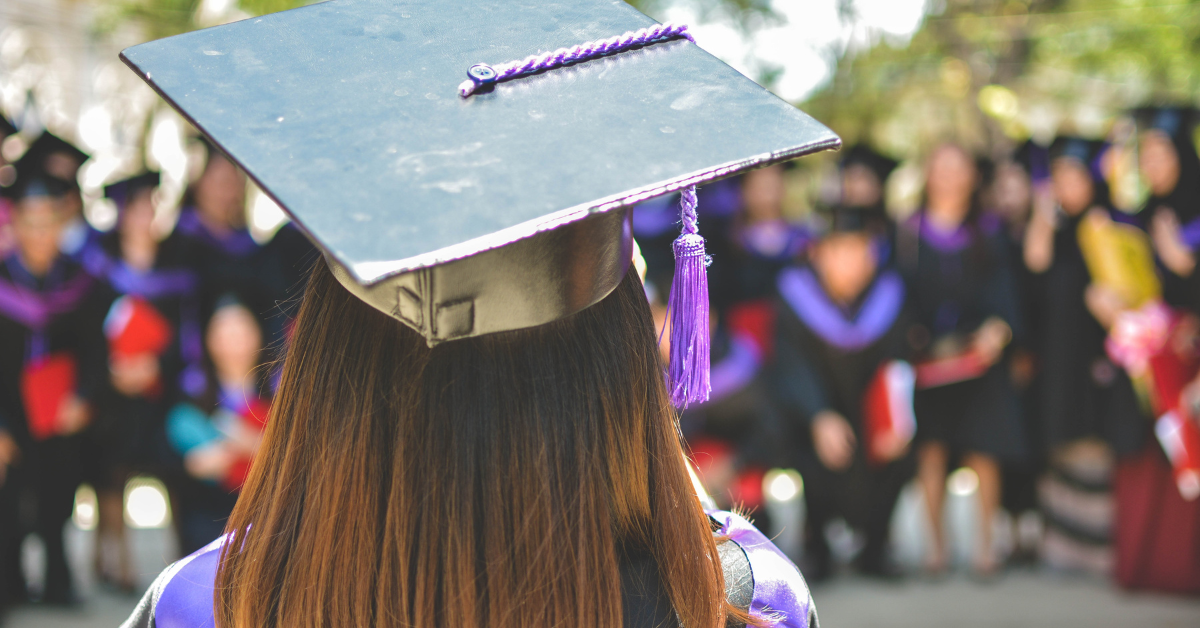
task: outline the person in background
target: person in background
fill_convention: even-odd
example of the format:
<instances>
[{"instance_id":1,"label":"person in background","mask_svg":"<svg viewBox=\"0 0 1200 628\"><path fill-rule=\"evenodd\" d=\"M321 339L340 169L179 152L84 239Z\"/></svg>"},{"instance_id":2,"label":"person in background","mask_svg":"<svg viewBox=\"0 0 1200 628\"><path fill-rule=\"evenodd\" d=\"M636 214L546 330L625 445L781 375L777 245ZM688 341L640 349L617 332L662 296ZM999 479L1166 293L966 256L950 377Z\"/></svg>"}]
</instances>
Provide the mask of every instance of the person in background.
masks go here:
<instances>
[{"instance_id":1,"label":"person in background","mask_svg":"<svg viewBox=\"0 0 1200 628\"><path fill-rule=\"evenodd\" d=\"M1092 279L1080 244L1080 226L1086 221L1125 220L1110 207L1108 188L1098 169L1105 144L1077 137L1059 136L1049 148L1051 185L1040 197L1025 236L1024 261L1027 268L1038 276L1041 291L1033 318L1040 322L1035 343L1040 357L1040 385L1036 401L1041 430L1040 440L1047 448L1049 473L1043 481L1042 508L1047 522L1043 559L1055 567L1084 569L1104 575L1112 567L1109 547L1112 518L1110 512L1110 480L1114 454L1127 454L1141 446L1143 421L1132 384L1125 372L1108 358L1104 345L1112 315L1097 309Z\"/></svg>"},{"instance_id":2,"label":"person in background","mask_svg":"<svg viewBox=\"0 0 1200 628\"><path fill-rule=\"evenodd\" d=\"M223 152L203 140L201 144L205 149L205 165L186 195L175 230L194 247L196 264L201 279L204 310L210 312L218 298L231 291L241 295L270 295L271 287L264 273L262 247L253 239L246 225L246 203L247 181L245 174Z\"/></svg>"},{"instance_id":3,"label":"person in background","mask_svg":"<svg viewBox=\"0 0 1200 628\"><path fill-rule=\"evenodd\" d=\"M20 567L20 544L27 530L37 534L44 544L46 565L41 601L54 604L74 604L76 599L64 549L63 526L71 516L76 488L82 479L83 431L91 419L93 405L105 373L101 325L103 313L94 300L94 281L79 264L59 252L59 238L68 215L69 191L64 182L25 163L18 172L17 180L7 191L14 203L13 227L18 248L0 263L0 401L0 468L4 468L0 502L0 574L8 601L22 601L27 594ZM24 520L25 504L32 504L30 519Z\"/></svg>"},{"instance_id":4,"label":"person in background","mask_svg":"<svg viewBox=\"0 0 1200 628\"><path fill-rule=\"evenodd\" d=\"M736 266L736 302L767 301L773 295L775 282L778 273L801 254L809 239L804 229L784 219L783 209L786 192L785 165L774 165L746 173L742 178L742 204L732 226L736 258L733 262Z\"/></svg>"},{"instance_id":5,"label":"person in background","mask_svg":"<svg viewBox=\"0 0 1200 628\"><path fill-rule=\"evenodd\" d=\"M211 373L209 388L201 398L179 403L169 411L166 420L166 435L171 447L181 460L185 477L176 480L177 525L184 555L196 551L221 534L249 468L249 462L257 450L270 406L261 362L263 335L261 323L252 311L234 297L226 295L220 298L206 327L204 341Z\"/></svg>"},{"instance_id":6,"label":"person in background","mask_svg":"<svg viewBox=\"0 0 1200 628\"><path fill-rule=\"evenodd\" d=\"M90 474L99 499L97 570L102 579L130 592L134 583L122 509L125 484L134 474L147 472L161 476L164 465L162 430L166 411L181 394L201 394L205 388L198 294L199 282L187 241L174 232L163 240L154 230L155 195L159 182L159 173L147 172L106 186L105 193L118 207L117 226L83 257L86 269L101 281L107 310L104 331L109 348L109 385L97 404L96 418L90 430ZM101 557L108 553L119 557L116 566L103 564ZM115 546L116 552L101 551L104 545Z\"/></svg>"},{"instance_id":7,"label":"person in background","mask_svg":"<svg viewBox=\"0 0 1200 628\"><path fill-rule=\"evenodd\" d=\"M1042 540L1037 489L1037 480L1043 470L1036 398L1038 391L1038 350L1036 338L1040 338L1039 300L1042 294L1040 278L1023 264L1016 263L1013 267L1019 303L1020 326L1026 330L1021 337L1014 339L1010 350L1009 371L1012 384L1019 398L1020 410L1031 453L1021 465L1011 463L1002 466L1002 507L1013 515L1013 550L1009 558L1011 564L1035 564ZM1030 140L1017 148L1013 154L997 162L985 195L985 207L1001 220L1009 259L1022 260L1027 226L1030 220L1034 189L1046 187L1048 178L1046 148Z\"/></svg>"},{"instance_id":8,"label":"person in background","mask_svg":"<svg viewBox=\"0 0 1200 628\"><path fill-rule=\"evenodd\" d=\"M918 359L916 403L918 476L929 511L932 540L925 566L935 574L948 568L942 519L942 509L948 465L959 457L979 477L980 527L972 571L985 578L998 570L992 542L992 521L999 503L1001 487L1000 461L1019 461L1027 455L1026 439L1004 357L1018 322L1017 296L1007 249L995 219L983 214L977 197L979 177L973 157L958 144L944 144L936 148L927 161L926 205L900 227L897 236L897 260L906 278L916 323L908 337Z\"/></svg>"},{"instance_id":9,"label":"person in background","mask_svg":"<svg viewBox=\"0 0 1200 628\"><path fill-rule=\"evenodd\" d=\"M15 245L15 241L11 225L11 202L5 195L0 195L0 257L6 257L12 250ZM8 163L0 150L0 188L7 188L15 182L16 170L14 166ZM0 114L0 147L9 136L18 132L17 128L4 116Z\"/></svg>"},{"instance_id":10,"label":"person in background","mask_svg":"<svg viewBox=\"0 0 1200 628\"><path fill-rule=\"evenodd\" d=\"M78 174L81 167L90 157L74 145L58 136L46 131L34 140L15 165L18 171L33 168L64 185L67 189L62 202L65 215L60 240L60 250L69 257L77 261L96 244L101 234L84 219L82 197L78 181Z\"/></svg>"},{"instance_id":11,"label":"person in background","mask_svg":"<svg viewBox=\"0 0 1200 628\"><path fill-rule=\"evenodd\" d=\"M880 219L886 220L887 214L885 204L887 180L898 165L896 161L877 152L867 145L860 143L842 151L839 166L841 185L841 205L845 207L867 210Z\"/></svg>"},{"instance_id":12,"label":"person in background","mask_svg":"<svg viewBox=\"0 0 1200 628\"><path fill-rule=\"evenodd\" d=\"M1200 115L1195 109L1180 107L1148 107L1135 112L1139 127L1139 170L1151 194L1139 214L1150 234L1159 269L1165 303L1183 322L1172 336L1172 348L1187 347L1195 357L1197 317L1200 313L1200 273L1195 269L1200 240L1200 159L1194 143L1194 131ZM1157 442L1149 433L1160 424L1157 420L1145 424L1146 441L1140 450L1119 460L1114 477L1115 513L1115 579L1122 588L1159 590L1195 595L1200 593L1200 499L1185 499L1164 450L1165 442ZM1177 399L1158 399L1155 420L1168 412L1164 407L1188 414L1187 421L1200 422L1197 403L1200 377L1196 377ZM1097 305L1117 311L1123 303L1097 295ZM1166 436L1155 429L1156 436Z\"/></svg>"},{"instance_id":13,"label":"person in background","mask_svg":"<svg viewBox=\"0 0 1200 628\"><path fill-rule=\"evenodd\" d=\"M865 534L866 543L855 563L864 575L892 578L900 573L887 556L890 517L901 488L913 474L908 439L883 436L873 444L863 409L868 390L882 366L906 354L905 285L899 273L879 262L880 242L887 237L887 225L876 210L861 208L836 208L829 212L825 233L810 248L808 265L784 270L777 281L780 297L774 364L771 377L773 397L792 433L793 450L800 453L793 461L805 479L806 521L805 540L806 574L812 581L830 577L832 569L831 552L825 538L825 525L839 515Z\"/></svg>"}]
</instances>

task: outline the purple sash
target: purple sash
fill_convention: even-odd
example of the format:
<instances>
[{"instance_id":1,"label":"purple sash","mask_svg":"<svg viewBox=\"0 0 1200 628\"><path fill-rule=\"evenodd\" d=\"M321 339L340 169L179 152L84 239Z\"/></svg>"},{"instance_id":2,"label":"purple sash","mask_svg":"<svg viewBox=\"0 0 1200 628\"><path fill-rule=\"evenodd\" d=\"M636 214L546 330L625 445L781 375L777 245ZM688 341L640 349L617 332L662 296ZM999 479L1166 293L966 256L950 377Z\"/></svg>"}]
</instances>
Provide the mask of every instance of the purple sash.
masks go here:
<instances>
[{"instance_id":1,"label":"purple sash","mask_svg":"<svg viewBox=\"0 0 1200 628\"><path fill-rule=\"evenodd\" d=\"M895 322L904 302L905 290L902 280L895 271L889 270L880 275L864 299L855 317L848 317L839 306L831 302L810 268L788 268L781 273L778 280L778 289L784 300L805 325L827 342L844 350L857 350L867 347L885 334Z\"/></svg>"},{"instance_id":2,"label":"purple sash","mask_svg":"<svg viewBox=\"0 0 1200 628\"><path fill-rule=\"evenodd\" d=\"M260 247L253 239L247 229L235 230L224 236L219 236L210 231L201 221L194 208L187 208L180 214L176 227L179 232L184 235L221 250L231 257L238 258L247 256L255 252Z\"/></svg>"},{"instance_id":3,"label":"purple sash","mask_svg":"<svg viewBox=\"0 0 1200 628\"><path fill-rule=\"evenodd\" d=\"M155 605L154 616L156 628L214 628L214 597L216 572L223 544L227 537L223 536L169 568L175 573L167 575L169 579Z\"/></svg>"},{"instance_id":4,"label":"purple sash","mask_svg":"<svg viewBox=\"0 0 1200 628\"><path fill-rule=\"evenodd\" d=\"M719 533L739 545L745 553L749 561L754 581L754 591L750 609L755 616L773 619L766 624L778 628L808 628L810 616L816 613L810 592L799 570L779 549L748 521L736 514L724 511L713 511L708 514L722 526Z\"/></svg>"},{"instance_id":5,"label":"purple sash","mask_svg":"<svg viewBox=\"0 0 1200 628\"><path fill-rule=\"evenodd\" d=\"M198 279L195 273L189 269L181 268L154 269L143 271L132 268L123 260L114 260L98 246L84 254L82 262L89 274L106 281L120 294L137 296L152 300L169 296L184 296L194 291L198 285Z\"/></svg>"},{"instance_id":6,"label":"purple sash","mask_svg":"<svg viewBox=\"0 0 1200 628\"><path fill-rule=\"evenodd\" d=\"M712 403L723 399L745 388L753 379L758 372L762 362L761 352L753 339L740 334L735 334L731 336L729 352L724 358L711 366L710 379L711 390L709 399L706 403Z\"/></svg>"},{"instance_id":7,"label":"purple sash","mask_svg":"<svg viewBox=\"0 0 1200 628\"><path fill-rule=\"evenodd\" d=\"M1200 218L1197 218L1182 226L1181 231L1181 236L1184 242L1193 252L1200 249Z\"/></svg>"},{"instance_id":8,"label":"purple sash","mask_svg":"<svg viewBox=\"0 0 1200 628\"><path fill-rule=\"evenodd\" d=\"M39 291L8 281L0 279L0 314L34 330L44 329L53 317L68 312L77 306L87 294L92 284L92 278L85 273L80 273L63 284Z\"/></svg>"}]
</instances>

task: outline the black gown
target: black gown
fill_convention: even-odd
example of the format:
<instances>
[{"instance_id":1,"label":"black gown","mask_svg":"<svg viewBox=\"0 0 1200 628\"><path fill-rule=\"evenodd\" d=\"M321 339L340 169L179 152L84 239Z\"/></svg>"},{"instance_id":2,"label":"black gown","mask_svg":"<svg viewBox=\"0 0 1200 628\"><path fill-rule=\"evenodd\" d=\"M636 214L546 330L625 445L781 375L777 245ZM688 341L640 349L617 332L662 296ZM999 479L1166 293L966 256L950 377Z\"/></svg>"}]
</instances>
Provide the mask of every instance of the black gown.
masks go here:
<instances>
[{"instance_id":1,"label":"black gown","mask_svg":"<svg viewBox=\"0 0 1200 628\"><path fill-rule=\"evenodd\" d=\"M1008 324L1017 340L1022 337L1012 262L997 220L985 214L960 226L954 233L940 233L925 220L921 210L898 229L896 258L907 281L918 331L911 339L926 347L948 338L970 336L988 317L997 317ZM1020 463L1028 457L1029 448L1015 393L1010 378L1007 360L1001 359L979 378L916 392L915 400L919 442L942 442L957 456L971 451L990 455L1005 463Z\"/></svg>"},{"instance_id":2,"label":"black gown","mask_svg":"<svg viewBox=\"0 0 1200 628\"><path fill-rule=\"evenodd\" d=\"M89 431L92 442L90 461L96 486L119 490L130 473L137 471L168 477L176 466L165 453L166 445L163 439L163 420L169 407L180 397L201 395L206 387L205 380L199 277L191 243L180 235L173 234L161 242L152 268L142 271L131 268L120 259L119 234L110 231L84 259L85 268L101 283L101 298L110 312L117 299L126 296L140 298L156 309L172 326L173 338L160 359L160 385L151 394L131 397L116 391L110 384L103 387L97 406L96 418Z\"/></svg>"},{"instance_id":3,"label":"black gown","mask_svg":"<svg viewBox=\"0 0 1200 628\"><path fill-rule=\"evenodd\" d=\"M1038 318L1039 324L1037 343L1041 360L1038 406L1042 429L1042 440L1050 449L1088 437L1098 437L1110 444L1118 454L1130 453L1140 447L1144 434L1144 423L1132 384L1124 371L1108 359L1104 346L1107 333L1086 307L1085 294L1091 278L1078 242L1077 231L1082 217L1064 218L1054 234L1054 261L1041 277Z\"/></svg>"},{"instance_id":4,"label":"black gown","mask_svg":"<svg viewBox=\"0 0 1200 628\"><path fill-rule=\"evenodd\" d=\"M29 273L14 254L0 264L0 428L7 430L20 446L21 460L10 470L0 490L0 588L0 596L21 600L25 594L20 565L20 544L26 532L38 533L46 547L46 577L43 599L55 602L72 602L72 584L63 544L63 527L72 512L76 488L83 479L84 435L78 434L35 439L30 430L20 384L25 368L48 356L70 355L76 360L76 395L88 402L95 402L107 371L101 332L103 309L97 298L93 279L75 262L61 255L46 276L40 279ZM33 504L31 512L24 505Z\"/></svg>"},{"instance_id":5,"label":"black gown","mask_svg":"<svg viewBox=\"0 0 1200 628\"><path fill-rule=\"evenodd\" d=\"M807 509L806 550L816 566L830 558L824 534L825 524L838 515L865 532L867 543L859 561L868 570L881 568L885 555L891 514L901 489L913 473L911 454L880 467L870 466L866 460L863 406L865 394L880 365L905 356L908 323L904 282L895 270L885 270L871 284L853 307L846 309L832 303L809 268L789 268L779 278L780 297L775 358L771 387L789 430L795 464L804 478ZM819 412L836 411L852 425L858 442L850 469L840 472L827 469L816 455L811 436L812 421Z\"/></svg>"}]
</instances>

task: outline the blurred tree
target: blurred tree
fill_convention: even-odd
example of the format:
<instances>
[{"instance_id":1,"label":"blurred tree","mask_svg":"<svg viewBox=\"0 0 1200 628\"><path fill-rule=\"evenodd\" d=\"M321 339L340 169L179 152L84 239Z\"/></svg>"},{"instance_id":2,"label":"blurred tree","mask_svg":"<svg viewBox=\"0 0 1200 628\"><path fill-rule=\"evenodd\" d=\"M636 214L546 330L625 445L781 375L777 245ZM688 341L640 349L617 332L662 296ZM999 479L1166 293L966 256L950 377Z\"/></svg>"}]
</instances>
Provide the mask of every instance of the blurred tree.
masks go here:
<instances>
[{"instance_id":1,"label":"blurred tree","mask_svg":"<svg viewBox=\"0 0 1200 628\"><path fill-rule=\"evenodd\" d=\"M1061 128L1089 135L1102 134L1117 112L1146 101L1195 102L1200 87L1200 2L1187 0L933 0L923 26L902 47L878 38L862 47L852 47L837 61L832 80L806 103L804 108L851 139L866 137L900 155L911 154L949 136L1000 152L1029 136L1045 139ZM854 21L853 0L842 0L848 7L842 19Z\"/></svg>"}]
</instances>

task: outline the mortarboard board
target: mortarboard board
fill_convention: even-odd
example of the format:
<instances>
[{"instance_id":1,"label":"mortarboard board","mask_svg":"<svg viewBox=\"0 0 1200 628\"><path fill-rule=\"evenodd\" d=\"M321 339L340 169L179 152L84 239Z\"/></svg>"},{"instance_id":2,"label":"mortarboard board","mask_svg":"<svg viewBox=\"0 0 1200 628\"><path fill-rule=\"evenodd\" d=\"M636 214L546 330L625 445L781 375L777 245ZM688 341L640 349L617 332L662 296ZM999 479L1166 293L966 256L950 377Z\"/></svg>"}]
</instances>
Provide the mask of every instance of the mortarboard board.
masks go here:
<instances>
[{"instance_id":1,"label":"mortarboard board","mask_svg":"<svg viewBox=\"0 0 1200 628\"><path fill-rule=\"evenodd\" d=\"M151 190L159 186L161 177L159 172L144 172L135 176L104 186L104 196L112 200L120 209L124 209L130 199L134 198L140 191Z\"/></svg>"},{"instance_id":2,"label":"mortarboard board","mask_svg":"<svg viewBox=\"0 0 1200 628\"><path fill-rule=\"evenodd\" d=\"M1136 109L1133 113L1138 126L1142 130L1156 130L1174 138L1184 138L1192 142L1191 134L1196 125L1200 120L1200 113L1195 108L1188 106L1149 106Z\"/></svg>"},{"instance_id":3,"label":"mortarboard board","mask_svg":"<svg viewBox=\"0 0 1200 628\"><path fill-rule=\"evenodd\" d=\"M840 163L842 169L852 165L861 165L866 167L877 176L882 185L898 165L897 161L880 154L865 144L860 143L846 149L842 152Z\"/></svg>"},{"instance_id":4,"label":"mortarboard board","mask_svg":"<svg viewBox=\"0 0 1200 628\"><path fill-rule=\"evenodd\" d=\"M18 172L18 179L22 169L34 168L45 175L61 180L73 188L78 186L77 177L79 166L87 160L90 156L68 142L49 132L43 132L30 145L23 155L14 164ZM63 156L65 160L58 160L55 156Z\"/></svg>"},{"instance_id":5,"label":"mortarboard board","mask_svg":"<svg viewBox=\"0 0 1200 628\"><path fill-rule=\"evenodd\" d=\"M539 4L468 1L395 3L389 0L336 0L181 35L125 49L121 58L251 176L323 250L334 273L350 291L421 333L429 344L547 323L595 304L616 286L629 263L632 243L627 209L637 202L841 144L831 131L696 46L679 29L668 31L623 2L592 0ZM515 64L506 62L550 50L556 51Z\"/></svg>"}]
</instances>

